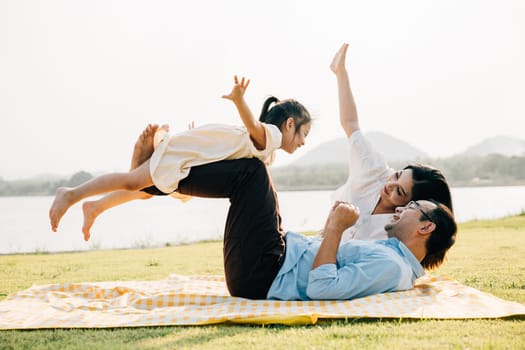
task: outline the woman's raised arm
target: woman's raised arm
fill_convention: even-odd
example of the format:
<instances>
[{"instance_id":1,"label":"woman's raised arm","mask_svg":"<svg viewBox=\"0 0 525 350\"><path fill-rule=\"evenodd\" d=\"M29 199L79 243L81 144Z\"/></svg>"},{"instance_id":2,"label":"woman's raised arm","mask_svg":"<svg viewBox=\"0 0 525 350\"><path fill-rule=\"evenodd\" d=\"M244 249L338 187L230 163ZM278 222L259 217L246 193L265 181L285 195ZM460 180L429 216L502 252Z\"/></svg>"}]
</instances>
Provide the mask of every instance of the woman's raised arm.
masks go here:
<instances>
[{"instance_id":1,"label":"woman's raised arm","mask_svg":"<svg viewBox=\"0 0 525 350\"><path fill-rule=\"evenodd\" d=\"M335 55L330 66L331 70L335 73L337 79L340 116L340 123L348 137L350 137L354 131L359 130L359 124L357 110L350 86L348 75L345 65L346 53L349 45L345 43Z\"/></svg>"}]
</instances>

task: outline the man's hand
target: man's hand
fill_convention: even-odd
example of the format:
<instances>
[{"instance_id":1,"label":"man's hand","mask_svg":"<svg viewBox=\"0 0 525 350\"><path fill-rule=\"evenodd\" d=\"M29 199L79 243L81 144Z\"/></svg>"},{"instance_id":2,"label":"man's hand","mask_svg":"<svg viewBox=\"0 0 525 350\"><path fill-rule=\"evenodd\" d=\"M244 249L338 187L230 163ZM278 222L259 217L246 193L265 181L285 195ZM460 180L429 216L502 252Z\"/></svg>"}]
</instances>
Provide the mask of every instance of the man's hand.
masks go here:
<instances>
[{"instance_id":1,"label":"man's hand","mask_svg":"<svg viewBox=\"0 0 525 350\"><path fill-rule=\"evenodd\" d=\"M320 237L324 238L326 235L326 230L333 231L341 233L349 227L355 224L358 219L360 214L359 209L352 204L346 202L340 201L336 201L332 207L330 211L327 219L325 223L324 229L319 232Z\"/></svg>"},{"instance_id":2,"label":"man's hand","mask_svg":"<svg viewBox=\"0 0 525 350\"><path fill-rule=\"evenodd\" d=\"M341 202L339 201L334 203L329 213L324 229L322 243L312 265L312 270L323 264L336 264L337 253L343 232L357 221L359 217L359 212L358 208L351 204L346 202Z\"/></svg>"},{"instance_id":3,"label":"man's hand","mask_svg":"<svg viewBox=\"0 0 525 350\"><path fill-rule=\"evenodd\" d=\"M358 219L360 214L359 209L352 204L345 202L340 201L336 201L332 207L329 213L324 229L325 235L329 232L326 231L333 231L341 235L344 230L351 226L355 224Z\"/></svg>"}]
</instances>

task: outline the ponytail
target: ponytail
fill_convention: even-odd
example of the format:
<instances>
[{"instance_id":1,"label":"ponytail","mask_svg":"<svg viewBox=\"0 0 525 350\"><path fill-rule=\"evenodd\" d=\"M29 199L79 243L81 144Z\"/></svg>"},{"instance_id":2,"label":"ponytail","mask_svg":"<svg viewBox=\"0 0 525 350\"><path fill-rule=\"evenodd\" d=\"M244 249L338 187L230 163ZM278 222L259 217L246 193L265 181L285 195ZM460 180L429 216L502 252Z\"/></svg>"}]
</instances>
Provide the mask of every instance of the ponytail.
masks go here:
<instances>
[{"instance_id":1,"label":"ponytail","mask_svg":"<svg viewBox=\"0 0 525 350\"><path fill-rule=\"evenodd\" d=\"M266 99L263 105L259 119L259 121L263 122L268 123L267 118L268 120L268 113L270 108L269 108L272 103L278 103L279 101L279 99L278 98L274 96L270 96L270 97Z\"/></svg>"},{"instance_id":2,"label":"ponytail","mask_svg":"<svg viewBox=\"0 0 525 350\"><path fill-rule=\"evenodd\" d=\"M280 129L285 121L290 117L294 119L296 132L298 132L301 126L305 124L310 123L312 119L310 114L302 104L293 99L289 99L281 101L276 96L270 96L265 101L263 105L259 119L259 121L268 124L272 124L276 126Z\"/></svg>"}]
</instances>

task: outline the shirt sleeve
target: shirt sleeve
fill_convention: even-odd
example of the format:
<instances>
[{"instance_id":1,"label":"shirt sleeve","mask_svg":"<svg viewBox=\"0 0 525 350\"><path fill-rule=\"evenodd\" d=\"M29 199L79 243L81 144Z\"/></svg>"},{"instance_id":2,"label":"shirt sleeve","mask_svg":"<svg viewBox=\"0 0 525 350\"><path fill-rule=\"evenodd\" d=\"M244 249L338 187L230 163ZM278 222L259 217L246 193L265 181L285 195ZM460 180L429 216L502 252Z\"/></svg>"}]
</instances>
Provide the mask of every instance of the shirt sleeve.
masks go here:
<instances>
[{"instance_id":1,"label":"shirt sleeve","mask_svg":"<svg viewBox=\"0 0 525 350\"><path fill-rule=\"evenodd\" d=\"M400 266L384 259L379 259L370 257L359 262L350 264L339 268L334 264L326 264L319 266L315 269L310 271L306 293L309 298L313 300L343 300L352 299L395 290L401 280L402 272Z\"/></svg>"},{"instance_id":2,"label":"shirt sleeve","mask_svg":"<svg viewBox=\"0 0 525 350\"><path fill-rule=\"evenodd\" d=\"M377 150L363 134L360 130L356 130L348 139L349 148L348 169L348 175L347 182L333 193L332 200L340 200L353 201L351 194L353 192L363 192L373 183L378 179L386 178L394 171L389 167L383 154Z\"/></svg>"},{"instance_id":3,"label":"shirt sleeve","mask_svg":"<svg viewBox=\"0 0 525 350\"><path fill-rule=\"evenodd\" d=\"M251 151L255 157L261 159L268 167L274 160L274 155L276 149L280 148L282 140L282 135L278 127L272 124L261 123L265 127L266 144L266 148L262 150L258 150L253 144L253 142L250 142L251 147Z\"/></svg>"}]
</instances>

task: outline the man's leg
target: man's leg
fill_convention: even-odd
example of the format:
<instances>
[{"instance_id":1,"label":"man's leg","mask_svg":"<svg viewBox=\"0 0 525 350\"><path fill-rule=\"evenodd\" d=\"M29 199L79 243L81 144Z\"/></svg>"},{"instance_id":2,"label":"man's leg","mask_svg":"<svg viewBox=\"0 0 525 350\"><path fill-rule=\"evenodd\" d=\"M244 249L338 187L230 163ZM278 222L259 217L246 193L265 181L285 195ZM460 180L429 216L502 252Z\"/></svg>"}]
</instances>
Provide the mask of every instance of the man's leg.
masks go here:
<instances>
[{"instance_id":1,"label":"man's leg","mask_svg":"<svg viewBox=\"0 0 525 350\"><path fill-rule=\"evenodd\" d=\"M226 280L230 293L234 296L256 299L264 299L283 261L285 251L284 232L282 231L277 198L270 177L264 164L259 159L240 159L213 163L192 168L188 177L180 182L178 192L194 196L215 198L228 197L231 203L227 218L224 236L224 263Z\"/></svg>"}]
</instances>

